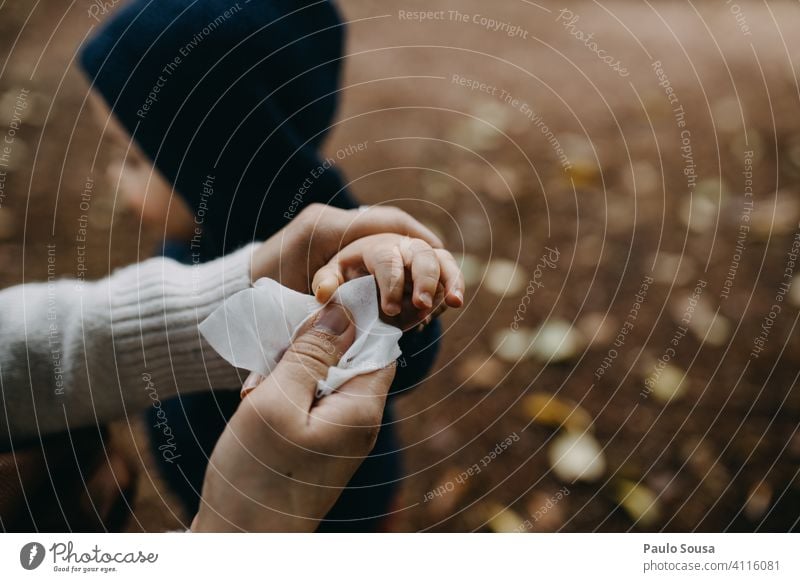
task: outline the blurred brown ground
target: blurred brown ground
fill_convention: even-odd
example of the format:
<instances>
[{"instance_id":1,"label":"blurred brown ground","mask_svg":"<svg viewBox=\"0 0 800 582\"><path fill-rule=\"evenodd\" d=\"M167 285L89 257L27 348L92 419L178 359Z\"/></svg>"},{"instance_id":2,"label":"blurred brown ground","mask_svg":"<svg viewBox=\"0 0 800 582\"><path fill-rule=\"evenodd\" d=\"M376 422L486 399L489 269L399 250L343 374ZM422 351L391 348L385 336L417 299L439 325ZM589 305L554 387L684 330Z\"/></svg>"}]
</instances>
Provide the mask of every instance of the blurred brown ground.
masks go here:
<instances>
[{"instance_id":1,"label":"blurred brown ground","mask_svg":"<svg viewBox=\"0 0 800 582\"><path fill-rule=\"evenodd\" d=\"M393 201L420 216L445 236L451 249L479 259L479 281L470 286L466 310L445 315L446 335L438 368L425 385L396 403L407 471L392 528L398 531L504 529L540 510L564 485L550 469L547 452L556 430L532 419L520 399L529 394L552 394L587 411L607 465L603 478L591 483L566 484L570 493L530 527L533 531L706 530L796 530L800 507L798 415L800 411L798 305L785 303L761 356L751 360L750 352L776 294L800 214L800 123L796 58L800 55L800 9L791 2L739 2L739 20L725 3L644 2L570 3L443 1L390 3L343 0L340 7L351 22L340 121L327 146L329 151L368 140L368 150L341 162L356 194L366 202ZM82 104L87 86L71 61L93 22L87 15L88 2L51 1L30 13L29 2L6 2L0 21L0 95L15 95L19 86L34 90L38 104L20 132L0 217L2 285L46 278L46 244L74 247L80 193L88 175L96 180L87 243L91 278L148 256L156 238L115 206L114 191L104 177L109 155L101 150L92 169L100 131ZM545 245L560 249L558 268L546 272L521 325L528 329L560 319L579 329L576 349L560 363L547 365L533 356L510 362L492 356L496 334L507 331ZM687 297L699 278L706 281L704 310L719 311L731 327L715 342L691 332L681 342L671 363L687 372L686 392L668 404L640 394L646 377L670 343ZM116 425L115 437L143 469L130 530L163 530L187 522L154 471L138 419ZM652 65L659 60L685 111L699 182L691 205L692 229L683 216L689 204L679 130ZM729 298L720 297L735 248L743 200L744 151L753 150L755 216ZM564 147L574 169L566 175L549 141L522 113L497 97L454 84L453 74L484 82L530 105ZM523 27L528 39L449 20L421 24L398 19L398 10L440 10L484 15ZM657 278L615 363L599 382L594 378L657 255ZM480 281L484 265L500 258L518 262L524 289L501 298ZM580 17L574 26L594 36L599 46L624 64L630 75L622 78L555 20L562 6ZM515 432L521 438L486 468L445 495L425 504L425 493L448 483ZM638 483L637 496L657 495L658 511L635 523L636 510L619 508L619 490ZM74 277L77 256L59 255L59 273ZM593 342L595 332L598 313L607 319ZM668 259L683 259L676 277ZM13 102L2 102L0 116L8 116Z\"/></svg>"}]
</instances>

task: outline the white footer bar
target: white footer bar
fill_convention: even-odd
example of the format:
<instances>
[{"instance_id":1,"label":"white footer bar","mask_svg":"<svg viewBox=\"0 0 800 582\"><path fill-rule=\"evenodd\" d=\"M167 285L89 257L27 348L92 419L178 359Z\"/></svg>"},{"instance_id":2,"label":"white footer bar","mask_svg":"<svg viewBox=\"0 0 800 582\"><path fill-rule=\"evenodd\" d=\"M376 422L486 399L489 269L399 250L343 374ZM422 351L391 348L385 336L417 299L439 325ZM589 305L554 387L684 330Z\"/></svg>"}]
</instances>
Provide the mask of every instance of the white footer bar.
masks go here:
<instances>
[{"instance_id":1,"label":"white footer bar","mask_svg":"<svg viewBox=\"0 0 800 582\"><path fill-rule=\"evenodd\" d=\"M169 575L182 582L193 582L188 576L202 576L202 581L236 582L247 579L270 580L322 580L328 582L457 580L461 582L499 580L577 580L579 576L589 579L648 580L728 580L767 581L800 580L800 537L795 534L376 534L355 535L205 534L0 534L0 580L94 579L99 580L166 580Z\"/></svg>"}]
</instances>

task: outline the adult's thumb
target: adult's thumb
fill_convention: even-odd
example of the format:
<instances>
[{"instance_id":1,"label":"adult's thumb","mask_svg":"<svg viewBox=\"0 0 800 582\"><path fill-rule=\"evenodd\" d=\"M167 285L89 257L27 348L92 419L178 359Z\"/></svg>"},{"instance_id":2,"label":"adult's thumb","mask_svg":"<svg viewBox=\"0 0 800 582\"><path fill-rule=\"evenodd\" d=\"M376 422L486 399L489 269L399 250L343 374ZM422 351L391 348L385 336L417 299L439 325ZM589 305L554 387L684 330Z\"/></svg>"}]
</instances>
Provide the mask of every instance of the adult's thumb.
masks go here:
<instances>
[{"instance_id":1,"label":"adult's thumb","mask_svg":"<svg viewBox=\"0 0 800 582\"><path fill-rule=\"evenodd\" d=\"M355 326L349 313L343 306L330 303L323 308L300 329L291 345L268 379L272 383L271 390L279 390L296 406L308 411L313 404L318 381L327 377L329 368L337 365L340 359L353 343L355 336Z\"/></svg>"}]
</instances>

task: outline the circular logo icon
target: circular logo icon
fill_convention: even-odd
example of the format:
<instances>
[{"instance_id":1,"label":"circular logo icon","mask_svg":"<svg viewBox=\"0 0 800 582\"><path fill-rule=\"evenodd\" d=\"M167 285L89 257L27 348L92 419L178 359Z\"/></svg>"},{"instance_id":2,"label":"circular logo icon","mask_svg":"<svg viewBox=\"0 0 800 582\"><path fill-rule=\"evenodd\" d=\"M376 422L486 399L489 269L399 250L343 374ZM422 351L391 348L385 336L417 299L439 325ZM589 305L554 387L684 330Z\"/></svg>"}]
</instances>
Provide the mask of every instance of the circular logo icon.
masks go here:
<instances>
[{"instance_id":1,"label":"circular logo icon","mask_svg":"<svg viewBox=\"0 0 800 582\"><path fill-rule=\"evenodd\" d=\"M33 570L40 566L45 557L45 549L42 544L35 542L29 542L23 546L20 552L20 562L23 568L27 570Z\"/></svg>"}]
</instances>

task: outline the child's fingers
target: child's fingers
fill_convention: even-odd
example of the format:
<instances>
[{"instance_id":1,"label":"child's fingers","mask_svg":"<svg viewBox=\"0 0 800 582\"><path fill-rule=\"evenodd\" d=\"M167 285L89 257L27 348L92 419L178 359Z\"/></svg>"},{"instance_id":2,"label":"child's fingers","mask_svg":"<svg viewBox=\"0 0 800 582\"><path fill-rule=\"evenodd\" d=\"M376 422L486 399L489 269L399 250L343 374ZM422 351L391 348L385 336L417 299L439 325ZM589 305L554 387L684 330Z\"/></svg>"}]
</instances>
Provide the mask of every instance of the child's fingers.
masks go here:
<instances>
[{"instance_id":1,"label":"child's fingers","mask_svg":"<svg viewBox=\"0 0 800 582\"><path fill-rule=\"evenodd\" d=\"M338 287L353 276L352 272L365 270L375 276L381 297L381 309L388 317L394 317L402 313L404 302L406 267L410 270L411 279L408 285L411 296L410 305L419 310L431 314L435 305L442 302L442 293L439 289L440 283L443 288L444 304L451 307L462 307L464 300L465 285L463 276L453 256L448 251L432 248L426 241L405 236L397 245L377 244L368 237L350 245L343 249L315 274L312 284L312 288L317 299L323 303L329 301Z\"/></svg>"},{"instance_id":2,"label":"child's fingers","mask_svg":"<svg viewBox=\"0 0 800 582\"><path fill-rule=\"evenodd\" d=\"M395 316L401 312L404 289L404 261L400 248L396 245L377 245L366 237L344 248L338 253L323 267L317 271L311 284L318 302L328 302L339 286L352 277L353 272L367 271L375 276L381 296L381 309L387 316Z\"/></svg>"},{"instance_id":3,"label":"child's fingers","mask_svg":"<svg viewBox=\"0 0 800 582\"><path fill-rule=\"evenodd\" d=\"M464 302L465 283L463 275L456 261L449 251L437 249L434 252L438 258L441 270L441 275L442 281L445 287L445 301L448 306L456 308L461 307Z\"/></svg>"},{"instance_id":4,"label":"child's fingers","mask_svg":"<svg viewBox=\"0 0 800 582\"><path fill-rule=\"evenodd\" d=\"M335 257L331 262L319 269L315 275L312 284L312 289L317 300L321 303L325 303L329 301L338 287L343 283L345 279L338 261Z\"/></svg>"},{"instance_id":5,"label":"child's fingers","mask_svg":"<svg viewBox=\"0 0 800 582\"><path fill-rule=\"evenodd\" d=\"M412 301L415 307L422 310L428 310L432 308L440 276L440 262L434 250L421 240L411 240L408 246L411 260L411 273L413 281L413 290Z\"/></svg>"},{"instance_id":6,"label":"child's fingers","mask_svg":"<svg viewBox=\"0 0 800 582\"><path fill-rule=\"evenodd\" d=\"M381 297L381 309L388 316L398 315L401 311L404 291L405 263L399 247L388 247L366 257L365 266L376 277Z\"/></svg>"}]
</instances>

